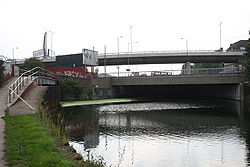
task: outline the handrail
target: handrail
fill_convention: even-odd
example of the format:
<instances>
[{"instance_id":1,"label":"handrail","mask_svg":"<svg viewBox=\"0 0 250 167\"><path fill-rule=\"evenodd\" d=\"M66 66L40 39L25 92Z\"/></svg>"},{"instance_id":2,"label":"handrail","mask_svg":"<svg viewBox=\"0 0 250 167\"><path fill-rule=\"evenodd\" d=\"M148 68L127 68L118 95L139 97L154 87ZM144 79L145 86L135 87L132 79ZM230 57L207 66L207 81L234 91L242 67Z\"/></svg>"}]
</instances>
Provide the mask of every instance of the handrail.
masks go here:
<instances>
[{"instance_id":1,"label":"handrail","mask_svg":"<svg viewBox=\"0 0 250 167\"><path fill-rule=\"evenodd\" d=\"M35 109L30 105L19 95L19 91L21 91L21 90L24 86L29 84L29 78L31 82L32 81L35 80L37 75L45 75L51 78L57 78L58 75L46 69L39 67L35 67L29 70L25 70L25 72L20 75L8 88L8 93L7 104L11 104L12 102L16 97L16 96L21 100L33 110Z\"/></svg>"}]
</instances>

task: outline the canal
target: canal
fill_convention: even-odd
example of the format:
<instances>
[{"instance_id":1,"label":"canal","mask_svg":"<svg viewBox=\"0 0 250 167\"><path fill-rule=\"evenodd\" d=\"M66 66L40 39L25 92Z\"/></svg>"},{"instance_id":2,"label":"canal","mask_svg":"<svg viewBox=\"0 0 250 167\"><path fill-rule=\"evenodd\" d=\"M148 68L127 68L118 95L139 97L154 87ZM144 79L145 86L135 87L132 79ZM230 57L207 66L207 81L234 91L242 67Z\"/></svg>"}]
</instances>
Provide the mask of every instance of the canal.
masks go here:
<instances>
[{"instance_id":1,"label":"canal","mask_svg":"<svg viewBox=\"0 0 250 167\"><path fill-rule=\"evenodd\" d=\"M204 100L170 100L166 101L156 101L121 104L70 107L64 108L66 127L70 140L70 145L87 160L100 159L108 165L120 167L150 167L154 166L161 167L170 166L173 167L194 166L212 167L210 166L239 167L248 166L250 162L250 124L249 120L250 116L247 106L235 101L230 101L214 100L213 102Z\"/></svg>"}]
</instances>

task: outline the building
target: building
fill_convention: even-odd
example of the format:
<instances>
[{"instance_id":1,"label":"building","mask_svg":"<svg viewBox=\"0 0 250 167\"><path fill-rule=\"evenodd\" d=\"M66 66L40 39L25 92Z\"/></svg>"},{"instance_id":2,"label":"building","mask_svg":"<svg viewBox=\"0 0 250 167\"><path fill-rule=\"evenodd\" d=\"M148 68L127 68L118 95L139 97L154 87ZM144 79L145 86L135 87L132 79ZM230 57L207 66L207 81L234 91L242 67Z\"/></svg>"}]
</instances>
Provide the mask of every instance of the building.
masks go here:
<instances>
[{"instance_id":1,"label":"building","mask_svg":"<svg viewBox=\"0 0 250 167\"><path fill-rule=\"evenodd\" d=\"M226 50L229 51L245 51L246 49L247 44L248 40L240 40L232 44L230 44L230 47Z\"/></svg>"}]
</instances>

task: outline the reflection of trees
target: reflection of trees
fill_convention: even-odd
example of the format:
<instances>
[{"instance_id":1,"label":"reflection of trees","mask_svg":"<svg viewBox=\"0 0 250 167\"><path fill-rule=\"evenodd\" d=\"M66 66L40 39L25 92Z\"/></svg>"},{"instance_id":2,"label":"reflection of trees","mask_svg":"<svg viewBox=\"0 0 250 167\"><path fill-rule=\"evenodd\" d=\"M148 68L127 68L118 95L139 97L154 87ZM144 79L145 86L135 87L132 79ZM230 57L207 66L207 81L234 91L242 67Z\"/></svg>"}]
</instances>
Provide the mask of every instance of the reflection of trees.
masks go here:
<instances>
[{"instance_id":1,"label":"reflection of trees","mask_svg":"<svg viewBox=\"0 0 250 167\"><path fill-rule=\"evenodd\" d=\"M66 127L68 133L71 138L76 141L84 141L84 144L85 148L91 148L96 147L99 143L99 139L98 118L98 114L94 108L90 106L86 107L82 106L78 107L71 107L65 108L63 109Z\"/></svg>"}]
</instances>

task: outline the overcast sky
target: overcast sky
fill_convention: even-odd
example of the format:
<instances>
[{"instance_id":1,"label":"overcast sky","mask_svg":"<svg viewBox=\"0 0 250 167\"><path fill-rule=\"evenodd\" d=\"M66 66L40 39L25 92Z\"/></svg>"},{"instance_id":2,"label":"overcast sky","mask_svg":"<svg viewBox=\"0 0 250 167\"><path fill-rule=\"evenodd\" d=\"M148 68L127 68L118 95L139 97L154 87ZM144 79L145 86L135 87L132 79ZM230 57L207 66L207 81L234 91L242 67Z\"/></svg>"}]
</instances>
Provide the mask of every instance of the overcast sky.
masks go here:
<instances>
[{"instance_id":1,"label":"overcast sky","mask_svg":"<svg viewBox=\"0 0 250 167\"><path fill-rule=\"evenodd\" d=\"M32 56L33 51L42 49L43 35L45 31L53 31L53 49L57 55L79 53L85 48L90 49L94 46L99 52L103 52L105 44L107 47L107 52L117 52L117 36L124 36L120 40L120 51L124 52L128 51L128 42L130 42L130 29L129 25L132 25L132 30L133 42L138 42L133 44L133 51L168 50L184 50L186 46L183 38L188 40L188 46L189 50L211 50L219 49L220 23L222 21L222 45L224 49L227 49L231 43L241 39L247 39L250 28L250 16L249 12L250 0L0 0L0 54L12 58L12 48L19 47L15 51L15 58L26 58Z\"/></svg>"}]
</instances>

